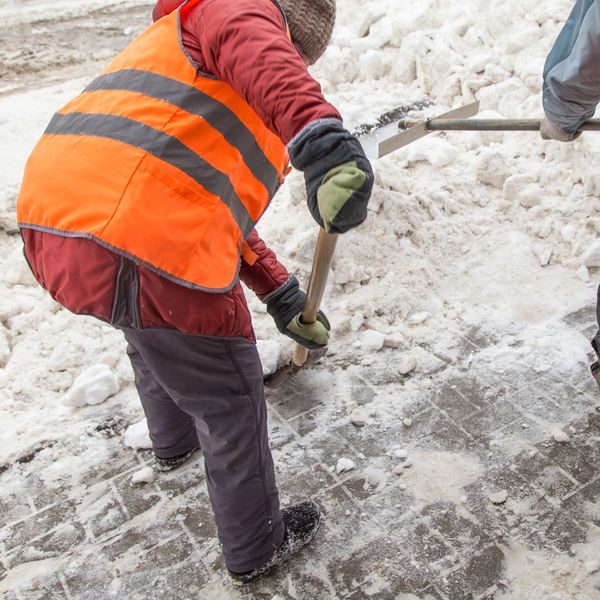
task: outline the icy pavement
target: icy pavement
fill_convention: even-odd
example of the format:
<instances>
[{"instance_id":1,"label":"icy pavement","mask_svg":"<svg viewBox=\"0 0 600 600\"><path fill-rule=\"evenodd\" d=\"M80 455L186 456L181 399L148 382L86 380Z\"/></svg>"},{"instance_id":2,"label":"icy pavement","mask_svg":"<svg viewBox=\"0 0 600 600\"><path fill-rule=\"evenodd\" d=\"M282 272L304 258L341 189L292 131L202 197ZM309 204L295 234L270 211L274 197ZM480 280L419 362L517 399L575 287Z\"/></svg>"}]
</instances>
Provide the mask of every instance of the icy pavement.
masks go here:
<instances>
[{"instance_id":1,"label":"icy pavement","mask_svg":"<svg viewBox=\"0 0 600 600\"><path fill-rule=\"evenodd\" d=\"M120 414L117 400L83 409L89 422L86 434L51 450L68 464L89 446L104 457L93 469L71 463L72 478L48 488L39 464L46 449L40 447L5 468L0 476L1 545L0 590L7 600L59 599L214 599L243 597L276 599L367 598L473 599L510 598L594 599L600 596L600 391L583 365L567 379L555 373L514 370L501 373L472 365L489 344L501 344L473 330L463 341L460 359L449 368L441 361L436 373L402 375L389 365L392 350L380 352L372 365L329 370L326 360L268 393L272 442L283 503L313 497L325 515L316 540L293 562L241 593L227 583L215 535L200 458L172 474L159 473L151 483L132 485L132 476L150 461L150 451L126 449L121 438L131 416ZM589 336L594 329L591 307L564 317L565 326ZM366 423L358 427L349 417L362 409ZM581 415L572 422L564 422L563 415ZM19 483L19 493L6 494Z\"/></svg>"}]
</instances>

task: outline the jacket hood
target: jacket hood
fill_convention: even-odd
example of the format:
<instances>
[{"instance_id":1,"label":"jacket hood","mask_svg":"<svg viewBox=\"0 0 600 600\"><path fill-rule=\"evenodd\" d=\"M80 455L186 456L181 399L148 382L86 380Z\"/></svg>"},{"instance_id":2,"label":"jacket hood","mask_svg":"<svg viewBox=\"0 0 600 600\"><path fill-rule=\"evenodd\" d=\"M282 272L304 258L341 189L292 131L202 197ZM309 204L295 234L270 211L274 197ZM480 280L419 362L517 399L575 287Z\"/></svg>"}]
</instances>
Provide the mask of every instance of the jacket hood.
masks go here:
<instances>
[{"instance_id":1,"label":"jacket hood","mask_svg":"<svg viewBox=\"0 0 600 600\"><path fill-rule=\"evenodd\" d=\"M174 11L186 1L184 0L158 0L152 12L153 21L156 21L161 18L169 14Z\"/></svg>"}]
</instances>

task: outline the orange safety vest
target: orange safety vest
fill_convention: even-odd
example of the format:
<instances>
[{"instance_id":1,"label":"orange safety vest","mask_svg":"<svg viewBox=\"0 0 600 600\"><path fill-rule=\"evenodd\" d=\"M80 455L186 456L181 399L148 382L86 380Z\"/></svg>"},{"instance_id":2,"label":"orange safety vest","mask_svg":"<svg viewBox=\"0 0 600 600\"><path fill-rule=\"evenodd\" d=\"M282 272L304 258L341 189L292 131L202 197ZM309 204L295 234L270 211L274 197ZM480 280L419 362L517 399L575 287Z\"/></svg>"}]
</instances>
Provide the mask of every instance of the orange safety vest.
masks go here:
<instances>
[{"instance_id":1,"label":"orange safety vest","mask_svg":"<svg viewBox=\"0 0 600 600\"><path fill-rule=\"evenodd\" d=\"M186 10L202 0L190 0L180 9L158 20L137 38L77 97L56 113L29 158L17 204L17 217L20 227L37 229L67 236L90 238L121 254L126 255L181 284L211 292L227 291L235 284L246 239L286 176L288 158L283 142L267 128L253 109L229 84L199 71L180 43L180 21Z\"/></svg>"}]
</instances>

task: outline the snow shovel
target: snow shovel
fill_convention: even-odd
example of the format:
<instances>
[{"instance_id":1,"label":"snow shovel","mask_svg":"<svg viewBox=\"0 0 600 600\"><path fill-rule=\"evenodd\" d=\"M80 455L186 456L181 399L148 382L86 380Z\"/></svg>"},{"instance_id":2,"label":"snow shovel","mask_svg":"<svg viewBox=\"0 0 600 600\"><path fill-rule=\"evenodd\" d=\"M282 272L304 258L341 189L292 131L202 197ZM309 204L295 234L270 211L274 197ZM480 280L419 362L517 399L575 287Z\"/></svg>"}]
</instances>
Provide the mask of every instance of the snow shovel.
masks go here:
<instances>
[{"instance_id":1,"label":"snow shovel","mask_svg":"<svg viewBox=\"0 0 600 600\"><path fill-rule=\"evenodd\" d=\"M361 144L366 154L371 158L380 158L387 155L403 146L424 136L434 130L430 128L431 123L444 122L456 122L471 123L465 119L478 113L479 107L479 102L474 102L441 114L434 119L426 120L420 120L401 118L383 127L359 136ZM423 102L421 107L412 108L424 108L433 104Z\"/></svg>"},{"instance_id":2,"label":"snow shovel","mask_svg":"<svg viewBox=\"0 0 600 600\"><path fill-rule=\"evenodd\" d=\"M307 297L301 319L306 323L315 323L323 295L337 240L337 235L327 233L321 228L317 241L311 273L307 290ZM378 157L384 156L397 148L396 143L398 136L397 129L405 120L398 117L411 111L431 106L431 102L424 100L409 106L401 107L379 118L378 122L374 127L362 126L363 131L357 131L361 144L366 154ZM443 118L452 118L466 117L476 114L480 104L476 102L469 105L444 113ZM302 368L308 359L308 349L297 343L293 356L292 367L296 371Z\"/></svg>"},{"instance_id":3,"label":"snow shovel","mask_svg":"<svg viewBox=\"0 0 600 600\"><path fill-rule=\"evenodd\" d=\"M524 131L540 131L541 119L468 119L466 114L456 114L456 110L451 112L432 119L426 120L405 119L399 122L399 128L404 129L388 140L380 143L378 148L381 156L410 143L435 131L503 131L507 132ZM590 119L579 128L583 131L600 131L600 119ZM474 103L463 108L467 109L479 104Z\"/></svg>"},{"instance_id":4,"label":"snow shovel","mask_svg":"<svg viewBox=\"0 0 600 600\"><path fill-rule=\"evenodd\" d=\"M302 316L303 321L310 323L316 320L321 300L325 289L327 278L334 252L337 239L336 234L328 234L321 228L317 241L310 279L308 284L306 301ZM377 149L380 142L397 135L399 125L410 112L427 108L433 104L429 99L421 99L411 104L400 106L380 116L375 124L360 125L354 132L359 138L367 155L371 157L377 157ZM317 360L324 355L326 349L312 351L309 359L309 350L297 343L291 365L286 365L265 378L264 382L267 387L276 388L286 381L290 375L298 371L311 359Z\"/></svg>"}]
</instances>

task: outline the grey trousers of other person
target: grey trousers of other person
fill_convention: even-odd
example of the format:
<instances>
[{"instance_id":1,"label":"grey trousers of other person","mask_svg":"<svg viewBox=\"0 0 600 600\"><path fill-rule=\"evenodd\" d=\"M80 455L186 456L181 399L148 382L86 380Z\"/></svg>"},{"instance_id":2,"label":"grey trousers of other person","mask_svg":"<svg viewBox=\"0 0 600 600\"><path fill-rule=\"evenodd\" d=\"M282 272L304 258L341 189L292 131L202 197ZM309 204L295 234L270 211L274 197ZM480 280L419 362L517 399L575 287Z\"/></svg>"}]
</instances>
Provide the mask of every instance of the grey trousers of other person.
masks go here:
<instances>
[{"instance_id":1,"label":"grey trousers of other person","mask_svg":"<svg viewBox=\"0 0 600 600\"><path fill-rule=\"evenodd\" d=\"M244 338L222 338L188 334L168 329L134 329L121 327L128 344L128 351L134 371L138 391L147 420L154 449L158 456L166 458L184 453L199 444L205 461L207 486L227 567L234 572L250 571L264 564L283 540L284 528L280 510L272 457L268 444L267 418L261 363L255 344Z\"/></svg>"}]
</instances>

